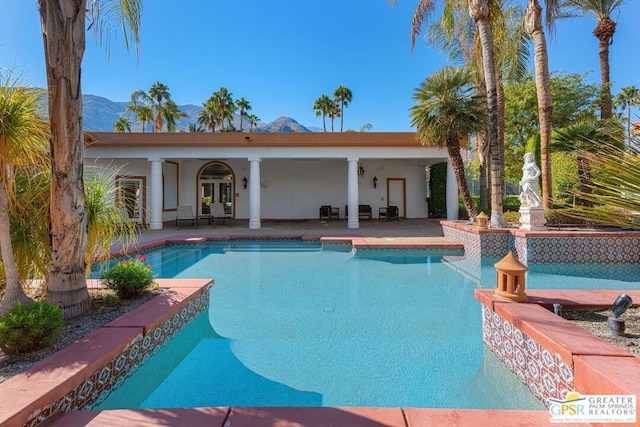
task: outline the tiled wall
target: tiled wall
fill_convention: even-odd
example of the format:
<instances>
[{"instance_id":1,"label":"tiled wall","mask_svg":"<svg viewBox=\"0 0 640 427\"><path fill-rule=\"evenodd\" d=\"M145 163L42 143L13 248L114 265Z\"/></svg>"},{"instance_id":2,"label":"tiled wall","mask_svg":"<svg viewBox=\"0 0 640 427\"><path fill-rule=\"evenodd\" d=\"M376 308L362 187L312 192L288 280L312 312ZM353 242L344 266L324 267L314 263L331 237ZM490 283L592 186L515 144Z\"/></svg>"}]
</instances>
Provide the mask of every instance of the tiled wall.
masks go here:
<instances>
[{"instance_id":1,"label":"tiled wall","mask_svg":"<svg viewBox=\"0 0 640 427\"><path fill-rule=\"evenodd\" d=\"M484 256L485 257L503 257L510 251L514 250L513 244L513 240L507 231L497 232L487 232L478 230L470 226L466 228L446 225L443 221L442 226L444 237L457 241L463 244L465 249L465 254L476 257Z\"/></svg>"},{"instance_id":2,"label":"tiled wall","mask_svg":"<svg viewBox=\"0 0 640 427\"><path fill-rule=\"evenodd\" d=\"M119 385L129 376L170 338L209 306L209 292L204 292L195 299L191 301L171 318L167 320L160 326L152 330L145 336L140 335L124 352L69 393L51 405L44 408L38 417L25 425L31 427L39 425L51 415L60 411L67 411L89 409L94 407L107 397L111 390Z\"/></svg>"},{"instance_id":3,"label":"tiled wall","mask_svg":"<svg viewBox=\"0 0 640 427\"><path fill-rule=\"evenodd\" d=\"M539 343L528 336L519 329L483 304L482 326L483 330L483 341L497 356L517 377L520 381L526 385L537 398L548 406L548 398L564 399L568 391L574 390L573 369L563 361L558 354L553 354Z\"/></svg>"},{"instance_id":4,"label":"tiled wall","mask_svg":"<svg viewBox=\"0 0 640 427\"><path fill-rule=\"evenodd\" d=\"M476 230L475 226L448 221L441 221L444 237L463 243L466 255L478 257L503 257L510 251L514 251L521 262L526 263L566 263L570 264L585 263L640 263L640 232L569 232L565 231L549 232L526 232L516 229Z\"/></svg>"}]
</instances>

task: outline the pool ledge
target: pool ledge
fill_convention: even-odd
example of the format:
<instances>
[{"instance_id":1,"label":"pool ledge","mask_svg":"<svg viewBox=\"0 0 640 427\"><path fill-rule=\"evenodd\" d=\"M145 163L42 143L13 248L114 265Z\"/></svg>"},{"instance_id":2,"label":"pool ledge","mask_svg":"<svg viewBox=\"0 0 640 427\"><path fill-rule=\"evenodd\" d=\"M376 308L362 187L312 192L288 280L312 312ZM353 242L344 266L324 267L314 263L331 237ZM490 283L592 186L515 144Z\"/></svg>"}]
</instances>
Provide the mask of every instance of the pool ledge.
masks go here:
<instances>
[{"instance_id":1,"label":"pool ledge","mask_svg":"<svg viewBox=\"0 0 640 427\"><path fill-rule=\"evenodd\" d=\"M528 303L516 303L495 297L492 289L475 289L475 296L483 305L483 341L508 368L544 403L550 398L563 400L569 390L589 395L597 394L640 395L640 359L612 344L588 332L552 312L553 303L561 303L564 310L579 309L608 309L619 294L626 291L635 301L640 301L640 291L598 290L527 290Z\"/></svg>"},{"instance_id":2,"label":"pool ledge","mask_svg":"<svg viewBox=\"0 0 640 427\"><path fill-rule=\"evenodd\" d=\"M60 413L46 423L46 427L64 427L129 425L146 426L155 425L190 426L205 425L213 427L222 427L226 426L241 427L305 426L310 427L338 426L361 427L425 427L429 426L446 427L471 427L482 426L503 427L538 427L551 425L548 411L495 410L408 408L340 407L262 407L258 408L242 407L216 407L210 408L89 411ZM588 424L568 423L562 425L569 427L589 426Z\"/></svg>"},{"instance_id":3,"label":"pool ledge","mask_svg":"<svg viewBox=\"0 0 640 427\"><path fill-rule=\"evenodd\" d=\"M209 279L174 280L157 279L158 284L164 292L136 309L95 331L79 341L65 348L0 384L0 426L37 425L56 412L90 407L97 402L101 395L138 366L169 338L208 306L209 296L208 290L213 282Z\"/></svg>"}]
</instances>

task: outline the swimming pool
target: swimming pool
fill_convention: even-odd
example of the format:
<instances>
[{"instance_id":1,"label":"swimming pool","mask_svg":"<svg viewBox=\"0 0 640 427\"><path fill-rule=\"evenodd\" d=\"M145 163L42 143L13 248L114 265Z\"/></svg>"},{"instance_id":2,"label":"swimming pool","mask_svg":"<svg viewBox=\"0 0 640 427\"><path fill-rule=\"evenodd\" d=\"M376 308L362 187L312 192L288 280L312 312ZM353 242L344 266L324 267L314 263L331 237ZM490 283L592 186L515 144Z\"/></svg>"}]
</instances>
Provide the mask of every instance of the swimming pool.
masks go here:
<instances>
[{"instance_id":1,"label":"swimming pool","mask_svg":"<svg viewBox=\"0 0 640 427\"><path fill-rule=\"evenodd\" d=\"M373 406L543 409L542 405L482 344L480 304L472 297L474 288L496 286L492 260L484 261L440 256L424 251L377 251L323 250L319 242L211 242L206 244L171 246L147 253L148 259L160 277L213 277L210 311L198 317L99 405L100 409L143 407L246 406ZM538 285L534 267L528 278L528 286L544 286L552 275L545 271ZM584 278L563 270L560 283L583 282ZM608 287L640 288L640 283L611 283Z\"/></svg>"}]
</instances>

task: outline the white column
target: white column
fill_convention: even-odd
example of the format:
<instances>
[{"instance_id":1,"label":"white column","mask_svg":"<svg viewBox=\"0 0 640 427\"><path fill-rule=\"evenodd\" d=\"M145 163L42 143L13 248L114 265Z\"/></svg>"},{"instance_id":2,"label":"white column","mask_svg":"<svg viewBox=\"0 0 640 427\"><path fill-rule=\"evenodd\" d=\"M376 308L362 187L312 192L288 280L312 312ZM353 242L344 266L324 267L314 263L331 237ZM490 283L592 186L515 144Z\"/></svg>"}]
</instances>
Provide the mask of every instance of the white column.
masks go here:
<instances>
[{"instance_id":1,"label":"white column","mask_svg":"<svg viewBox=\"0 0 640 427\"><path fill-rule=\"evenodd\" d=\"M163 159L148 159L151 163L151 168L150 187L149 191L150 195L150 210L149 229L162 229L163 227L162 215L163 205L162 207L163 199L162 170Z\"/></svg>"},{"instance_id":2,"label":"white column","mask_svg":"<svg viewBox=\"0 0 640 427\"><path fill-rule=\"evenodd\" d=\"M348 180L347 184L348 216L348 221L347 226L351 229L355 229L359 228L359 222L358 209L359 199L358 176L358 158L348 158Z\"/></svg>"},{"instance_id":3,"label":"white column","mask_svg":"<svg viewBox=\"0 0 640 427\"><path fill-rule=\"evenodd\" d=\"M451 161L447 161L446 193L447 220L456 220L459 218L458 213L459 213L458 196L459 196L457 184Z\"/></svg>"},{"instance_id":4,"label":"white column","mask_svg":"<svg viewBox=\"0 0 640 427\"><path fill-rule=\"evenodd\" d=\"M260 184L261 180L260 173L260 166L261 158L249 158L250 165L249 188L249 229L261 229L261 189Z\"/></svg>"}]
</instances>

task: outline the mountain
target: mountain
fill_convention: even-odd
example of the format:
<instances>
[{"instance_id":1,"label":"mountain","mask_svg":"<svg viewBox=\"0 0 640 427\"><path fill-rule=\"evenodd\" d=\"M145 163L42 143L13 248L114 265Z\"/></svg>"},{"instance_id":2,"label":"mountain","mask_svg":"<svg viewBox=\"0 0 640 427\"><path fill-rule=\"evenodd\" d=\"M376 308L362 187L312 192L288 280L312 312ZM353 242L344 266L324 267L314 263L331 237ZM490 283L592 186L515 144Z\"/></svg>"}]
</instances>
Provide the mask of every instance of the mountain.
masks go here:
<instances>
[{"instance_id":1,"label":"mountain","mask_svg":"<svg viewBox=\"0 0 640 427\"><path fill-rule=\"evenodd\" d=\"M142 131L142 123L137 120L134 114L125 112L129 102L115 102L103 97L88 94L83 96L83 110L84 128L89 131L104 132L113 131L113 124L119 117L124 116L128 118L132 124L132 131ZM280 117L272 122L264 123L260 123L251 131L256 132L311 132L310 128L305 127L292 118L286 117ZM202 107L190 104L177 106L180 110L187 113L188 117L179 119L177 123L177 131L187 131L190 123L197 124L197 116ZM240 129L240 116L235 114L233 122L236 129ZM244 131L248 131L249 125L245 119L243 122L243 127ZM146 131L152 131L152 123L146 123Z\"/></svg>"},{"instance_id":2,"label":"mountain","mask_svg":"<svg viewBox=\"0 0 640 427\"><path fill-rule=\"evenodd\" d=\"M282 116L269 123L263 124L258 124L256 131L259 132L311 132L310 130L293 119L288 117Z\"/></svg>"}]
</instances>

